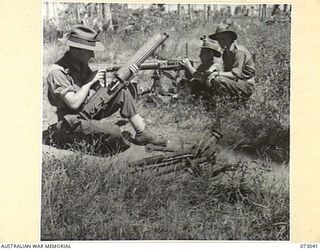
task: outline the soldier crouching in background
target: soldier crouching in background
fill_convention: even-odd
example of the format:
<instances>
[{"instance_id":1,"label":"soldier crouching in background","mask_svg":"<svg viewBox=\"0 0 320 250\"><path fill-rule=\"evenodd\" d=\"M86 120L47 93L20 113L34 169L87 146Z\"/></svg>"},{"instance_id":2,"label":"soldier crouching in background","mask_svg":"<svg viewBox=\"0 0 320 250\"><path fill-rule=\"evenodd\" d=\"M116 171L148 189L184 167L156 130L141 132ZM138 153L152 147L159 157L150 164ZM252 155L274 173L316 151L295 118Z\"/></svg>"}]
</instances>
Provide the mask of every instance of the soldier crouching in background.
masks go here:
<instances>
[{"instance_id":1,"label":"soldier crouching in background","mask_svg":"<svg viewBox=\"0 0 320 250\"><path fill-rule=\"evenodd\" d=\"M199 97L199 95L208 95L210 91L210 85L207 84L207 80L210 75L213 71L218 71L216 70L222 71L222 65L215 59L221 57L221 50L219 45L217 42L210 39L204 38L206 37L202 38L203 42L200 53L199 57L200 57L201 64L196 68L193 66L188 58L183 59L180 63L186 70L186 78L189 79L184 82L187 82L191 89L191 93L195 95L195 97Z\"/></svg>"},{"instance_id":2,"label":"soldier crouching in background","mask_svg":"<svg viewBox=\"0 0 320 250\"><path fill-rule=\"evenodd\" d=\"M253 88L253 78L255 74L255 66L252 57L250 53L244 46L237 44L237 34L233 31L229 29L230 25L221 25L223 24L217 26L216 31L214 34L209 35L209 38L217 41L222 49L223 51L222 58L224 71L214 71L210 69L208 70L213 72L208 79L208 85L214 90L218 90L233 96L246 100L251 96Z\"/></svg>"},{"instance_id":3,"label":"soldier crouching in background","mask_svg":"<svg viewBox=\"0 0 320 250\"><path fill-rule=\"evenodd\" d=\"M180 63L185 67L186 71L191 75L191 79L190 83L192 91L196 96L202 93L205 96L228 96L236 99L245 101L251 96L253 88L253 78L255 74L255 66L250 52L243 46L236 43L237 34L229 29L230 26L218 25L215 33L210 35L209 34L209 39L204 39L200 54L201 64L196 70L187 58ZM222 66L214 57L221 57L221 48L222 50Z\"/></svg>"},{"instance_id":4,"label":"soldier crouching in background","mask_svg":"<svg viewBox=\"0 0 320 250\"><path fill-rule=\"evenodd\" d=\"M148 143L159 144L163 144L167 141L160 138L147 129L143 119L139 114L134 96L130 90L126 87L122 89L115 95L111 101L105 104L105 108L91 119L84 119L79 114L85 104L92 101L91 97L95 94L95 86L105 78L105 71L101 70L94 72L90 69L88 63L90 59L94 57L94 51L102 51L105 49L103 44L96 39L97 32L89 28L82 25L74 25L69 33L58 41L70 47L63 57L59 60L51 67L47 78L48 86L48 98L51 104L57 108L57 112L58 122L56 128L56 132L55 143L60 147L80 141L85 141L91 144L95 144L95 149L101 154L113 154L124 150L129 147L123 138L119 127L108 120L108 117L119 110L122 117L128 118L136 133L135 140L136 144L143 145ZM131 73L134 74L139 70L134 64L130 69Z\"/></svg>"}]
</instances>

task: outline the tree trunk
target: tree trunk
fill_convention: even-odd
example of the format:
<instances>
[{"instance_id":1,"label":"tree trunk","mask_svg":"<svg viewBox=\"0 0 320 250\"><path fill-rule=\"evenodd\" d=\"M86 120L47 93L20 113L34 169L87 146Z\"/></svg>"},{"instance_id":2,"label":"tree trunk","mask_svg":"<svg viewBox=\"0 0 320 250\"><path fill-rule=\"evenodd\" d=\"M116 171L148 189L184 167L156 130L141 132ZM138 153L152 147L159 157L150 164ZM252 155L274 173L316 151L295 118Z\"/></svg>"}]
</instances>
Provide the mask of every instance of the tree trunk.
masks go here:
<instances>
[{"instance_id":1,"label":"tree trunk","mask_svg":"<svg viewBox=\"0 0 320 250\"><path fill-rule=\"evenodd\" d=\"M104 13L103 15L106 20L111 20L112 17L110 5L109 3L104 3L102 4L103 8L103 13Z\"/></svg>"},{"instance_id":2,"label":"tree trunk","mask_svg":"<svg viewBox=\"0 0 320 250\"><path fill-rule=\"evenodd\" d=\"M247 11L247 9L245 5L243 5L242 8L242 15L246 15Z\"/></svg>"},{"instance_id":3,"label":"tree trunk","mask_svg":"<svg viewBox=\"0 0 320 250\"><path fill-rule=\"evenodd\" d=\"M262 18L262 5L259 4L259 8L258 15L261 20Z\"/></svg>"},{"instance_id":4,"label":"tree trunk","mask_svg":"<svg viewBox=\"0 0 320 250\"><path fill-rule=\"evenodd\" d=\"M102 5L101 3L97 3L96 6L97 15L100 20L103 20L103 16Z\"/></svg>"},{"instance_id":5,"label":"tree trunk","mask_svg":"<svg viewBox=\"0 0 320 250\"><path fill-rule=\"evenodd\" d=\"M102 3L100 3L100 6L101 16L103 20L105 17L104 8L104 4Z\"/></svg>"},{"instance_id":6,"label":"tree trunk","mask_svg":"<svg viewBox=\"0 0 320 250\"><path fill-rule=\"evenodd\" d=\"M211 12L211 6L209 5L207 5L207 20L210 20Z\"/></svg>"},{"instance_id":7,"label":"tree trunk","mask_svg":"<svg viewBox=\"0 0 320 250\"><path fill-rule=\"evenodd\" d=\"M267 5L265 4L263 4L263 20L265 20L267 16Z\"/></svg>"},{"instance_id":8,"label":"tree trunk","mask_svg":"<svg viewBox=\"0 0 320 250\"><path fill-rule=\"evenodd\" d=\"M80 21L80 14L78 9L78 5L76 4L75 3L73 7L74 13L74 17L76 21L76 23L79 23Z\"/></svg>"},{"instance_id":9,"label":"tree trunk","mask_svg":"<svg viewBox=\"0 0 320 250\"><path fill-rule=\"evenodd\" d=\"M266 11L267 13L267 7L266 9L267 5L265 4L261 5L259 5L259 14L261 21L264 21L266 18L266 13L267 15Z\"/></svg>"}]
</instances>

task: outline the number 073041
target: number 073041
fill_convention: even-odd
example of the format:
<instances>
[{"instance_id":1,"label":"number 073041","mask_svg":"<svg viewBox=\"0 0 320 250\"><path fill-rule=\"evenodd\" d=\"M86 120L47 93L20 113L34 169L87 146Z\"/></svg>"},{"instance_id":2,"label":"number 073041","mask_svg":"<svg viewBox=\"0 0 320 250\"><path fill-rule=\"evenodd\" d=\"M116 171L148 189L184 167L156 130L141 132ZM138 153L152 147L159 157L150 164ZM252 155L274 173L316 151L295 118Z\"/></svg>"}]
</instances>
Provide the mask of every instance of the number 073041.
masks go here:
<instances>
[{"instance_id":1,"label":"number 073041","mask_svg":"<svg viewBox=\"0 0 320 250\"><path fill-rule=\"evenodd\" d=\"M307 249L318 248L318 244L300 244L300 248L305 249Z\"/></svg>"}]
</instances>

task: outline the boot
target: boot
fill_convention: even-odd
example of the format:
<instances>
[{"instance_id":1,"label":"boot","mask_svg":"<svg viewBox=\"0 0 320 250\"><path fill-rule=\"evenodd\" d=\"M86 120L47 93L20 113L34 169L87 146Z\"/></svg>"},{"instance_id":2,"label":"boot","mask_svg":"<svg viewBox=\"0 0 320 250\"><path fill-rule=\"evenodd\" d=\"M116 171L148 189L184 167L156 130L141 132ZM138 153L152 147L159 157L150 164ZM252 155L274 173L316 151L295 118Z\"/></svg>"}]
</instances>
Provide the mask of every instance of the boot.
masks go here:
<instances>
[{"instance_id":1,"label":"boot","mask_svg":"<svg viewBox=\"0 0 320 250\"><path fill-rule=\"evenodd\" d=\"M166 146L167 144L167 140L163 138L161 138L149 130L150 129L145 128L143 132L137 133L136 132L135 140L135 144L140 145L145 145L150 143L156 145Z\"/></svg>"},{"instance_id":2,"label":"boot","mask_svg":"<svg viewBox=\"0 0 320 250\"><path fill-rule=\"evenodd\" d=\"M159 138L159 137L147 129L143 118L138 114L137 114L130 118L130 121L132 125L136 132L135 141L134 143L138 145L145 145L149 143L151 143L155 145L164 145L164 147L167 143L167 140Z\"/></svg>"}]
</instances>

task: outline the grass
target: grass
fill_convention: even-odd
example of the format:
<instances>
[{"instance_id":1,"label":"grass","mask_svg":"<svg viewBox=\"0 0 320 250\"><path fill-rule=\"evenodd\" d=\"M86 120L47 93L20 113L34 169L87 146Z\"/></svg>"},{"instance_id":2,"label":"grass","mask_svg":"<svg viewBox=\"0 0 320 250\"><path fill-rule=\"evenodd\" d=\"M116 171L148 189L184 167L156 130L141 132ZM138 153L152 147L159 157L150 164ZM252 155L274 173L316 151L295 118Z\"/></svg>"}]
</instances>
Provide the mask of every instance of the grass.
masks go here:
<instances>
[{"instance_id":1,"label":"grass","mask_svg":"<svg viewBox=\"0 0 320 250\"><path fill-rule=\"evenodd\" d=\"M51 152L43 154L41 240L48 240L188 240L289 240L289 137L290 65L290 25L281 23L270 26L253 19L245 18L234 18L234 24L239 37L239 43L244 45L251 51L256 63L255 91L245 106L239 106L227 99L201 100L194 100L182 85L179 89L181 98L175 101L167 100L161 105L151 105L140 99L139 108L143 116L152 122L153 128L167 136L179 137L180 142L194 143L204 132L216 129L224 135L221 141L222 146L248 153L253 153L256 160L243 157L236 158L233 153L219 152L219 163L229 165L234 169L215 178L208 168L202 176L195 176L188 173L168 175L160 178L151 172L130 174L126 160L118 161L115 157L105 162L98 158L88 162L86 155L80 152L60 158ZM185 56L185 43L188 42L190 58L198 58L200 42L198 38L213 31L212 23L203 23L191 24L192 32L179 26L178 19L172 22L175 29L162 52L164 56L175 58ZM103 36L106 51L98 54L92 64L93 68L123 61L135 51L149 36L142 33L135 33L126 39L116 35ZM66 48L56 43L44 45L44 79L48 71L49 65L57 60L64 52ZM139 88L143 89L151 86L151 72L141 72L138 76ZM52 123L54 115L44 97L44 124ZM165 87L171 87L171 83L162 78ZM160 25L155 28L154 32L165 29ZM277 165L271 161L277 161L282 163ZM47 88L44 84L44 95Z\"/></svg>"},{"instance_id":2,"label":"grass","mask_svg":"<svg viewBox=\"0 0 320 250\"><path fill-rule=\"evenodd\" d=\"M97 161L94 166L88 165L81 154L67 157L62 161L58 161L51 155L44 155L43 168L42 225L42 240L62 239L67 240L126 240L192 240L196 239L211 240L288 240L289 228L288 219L289 195L287 170L285 166L279 167L274 171L270 171L260 162L250 162L242 161L231 164L237 170L229 172L220 179L212 177L209 168L203 176L196 177L189 174L167 176L160 178L151 173L144 173L128 174L129 170L125 164L119 165L113 162L109 164L102 164Z\"/></svg>"}]
</instances>

